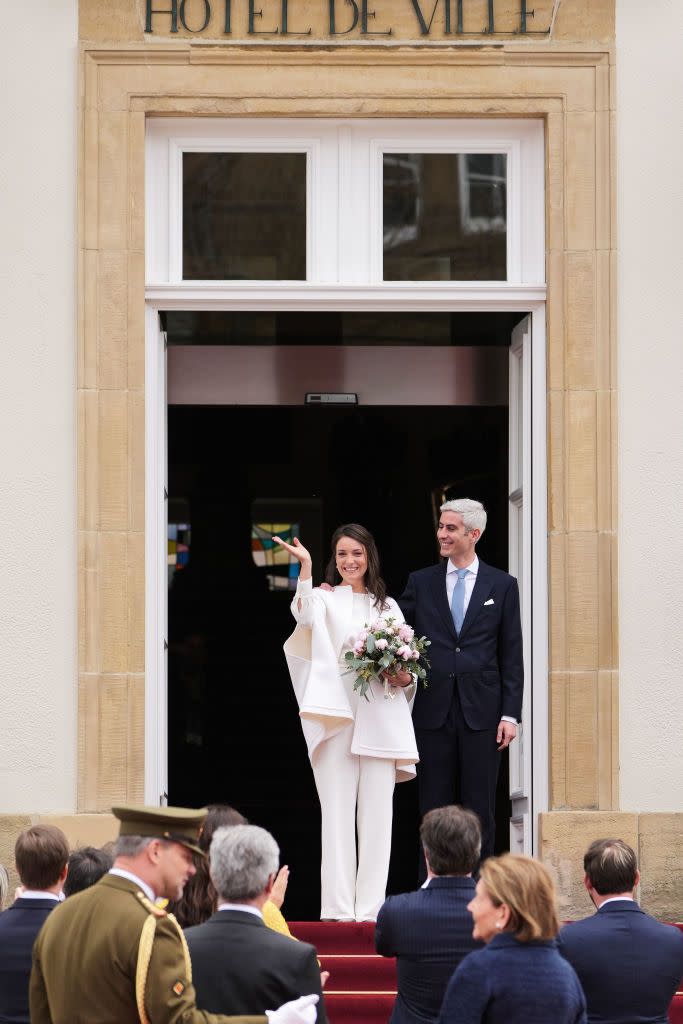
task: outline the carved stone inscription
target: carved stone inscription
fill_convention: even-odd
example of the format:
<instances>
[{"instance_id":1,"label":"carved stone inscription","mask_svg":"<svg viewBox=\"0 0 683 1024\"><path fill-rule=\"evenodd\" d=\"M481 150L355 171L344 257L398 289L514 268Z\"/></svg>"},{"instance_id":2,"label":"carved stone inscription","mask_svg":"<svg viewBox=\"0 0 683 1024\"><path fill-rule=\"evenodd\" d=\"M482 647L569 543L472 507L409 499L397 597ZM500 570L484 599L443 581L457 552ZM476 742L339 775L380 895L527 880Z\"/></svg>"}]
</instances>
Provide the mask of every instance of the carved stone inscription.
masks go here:
<instances>
[{"instance_id":1,"label":"carved stone inscription","mask_svg":"<svg viewBox=\"0 0 683 1024\"><path fill-rule=\"evenodd\" d=\"M460 35L546 35L550 27L543 0L530 9L527 0L435 0L317 0L317 6L306 0L145 0L145 34L203 34L246 37L310 37L323 39L384 37L445 39Z\"/></svg>"}]
</instances>

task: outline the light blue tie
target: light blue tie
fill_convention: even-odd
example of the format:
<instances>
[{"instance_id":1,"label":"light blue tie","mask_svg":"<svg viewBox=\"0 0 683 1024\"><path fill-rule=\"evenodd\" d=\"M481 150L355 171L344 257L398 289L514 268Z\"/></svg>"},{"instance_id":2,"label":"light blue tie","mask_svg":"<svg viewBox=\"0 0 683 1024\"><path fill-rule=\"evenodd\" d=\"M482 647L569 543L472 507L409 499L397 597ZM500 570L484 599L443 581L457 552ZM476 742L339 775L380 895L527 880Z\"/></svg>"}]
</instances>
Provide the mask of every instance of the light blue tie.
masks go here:
<instances>
[{"instance_id":1,"label":"light blue tie","mask_svg":"<svg viewBox=\"0 0 683 1024\"><path fill-rule=\"evenodd\" d=\"M457 570L458 579L454 588L451 601L451 610L455 628L457 633L459 634L464 620L465 578L469 570L465 567Z\"/></svg>"}]
</instances>

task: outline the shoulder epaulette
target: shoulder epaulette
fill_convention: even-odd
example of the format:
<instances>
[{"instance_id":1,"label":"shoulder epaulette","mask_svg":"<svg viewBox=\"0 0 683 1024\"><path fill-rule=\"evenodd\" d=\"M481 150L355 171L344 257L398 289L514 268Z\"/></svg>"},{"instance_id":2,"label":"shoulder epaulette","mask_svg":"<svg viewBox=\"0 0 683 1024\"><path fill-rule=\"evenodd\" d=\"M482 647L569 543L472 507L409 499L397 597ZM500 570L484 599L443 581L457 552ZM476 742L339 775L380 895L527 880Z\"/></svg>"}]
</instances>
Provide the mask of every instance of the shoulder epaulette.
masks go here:
<instances>
[{"instance_id":1,"label":"shoulder epaulette","mask_svg":"<svg viewBox=\"0 0 683 1024\"><path fill-rule=\"evenodd\" d=\"M167 916L166 910L156 905L151 901L147 897L144 893L138 890L135 895L147 912L157 918L162 918Z\"/></svg>"}]
</instances>

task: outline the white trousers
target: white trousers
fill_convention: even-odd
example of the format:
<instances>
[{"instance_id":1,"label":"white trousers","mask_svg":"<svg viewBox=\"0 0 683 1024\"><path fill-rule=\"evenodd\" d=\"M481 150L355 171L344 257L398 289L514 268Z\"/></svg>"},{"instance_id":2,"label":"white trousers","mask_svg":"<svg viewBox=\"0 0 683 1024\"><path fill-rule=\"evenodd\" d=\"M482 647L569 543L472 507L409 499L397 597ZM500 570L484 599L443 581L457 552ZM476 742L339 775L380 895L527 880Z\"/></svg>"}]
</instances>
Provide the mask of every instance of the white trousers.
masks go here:
<instances>
[{"instance_id":1,"label":"white trousers","mask_svg":"<svg viewBox=\"0 0 683 1024\"><path fill-rule=\"evenodd\" d=\"M390 860L395 760L354 755L350 751L353 730L348 726L338 734L323 742L317 751L313 770L321 807L322 825L321 898L321 918L345 920L376 920L378 911L384 901ZM356 829L359 844L356 850Z\"/></svg>"}]
</instances>

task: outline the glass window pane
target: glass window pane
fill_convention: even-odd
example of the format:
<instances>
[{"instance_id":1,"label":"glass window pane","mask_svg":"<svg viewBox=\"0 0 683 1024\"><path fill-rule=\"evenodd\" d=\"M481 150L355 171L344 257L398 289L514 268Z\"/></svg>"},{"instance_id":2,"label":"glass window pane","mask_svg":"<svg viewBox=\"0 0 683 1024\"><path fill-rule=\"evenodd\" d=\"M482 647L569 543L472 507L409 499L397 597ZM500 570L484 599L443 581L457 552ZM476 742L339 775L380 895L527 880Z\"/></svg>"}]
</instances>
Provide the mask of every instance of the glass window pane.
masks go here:
<instances>
[{"instance_id":1,"label":"glass window pane","mask_svg":"<svg viewBox=\"0 0 683 1024\"><path fill-rule=\"evenodd\" d=\"M388 153L384 155L383 213L384 280L505 280L507 276L506 251L506 154L404 154Z\"/></svg>"},{"instance_id":2,"label":"glass window pane","mask_svg":"<svg viewBox=\"0 0 683 1024\"><path fill-rule=\"evenodd\" d=\"M185 153L183 157L183 278L197 280L306 280L306 153Z\"/></svg>"}]
</instances>

